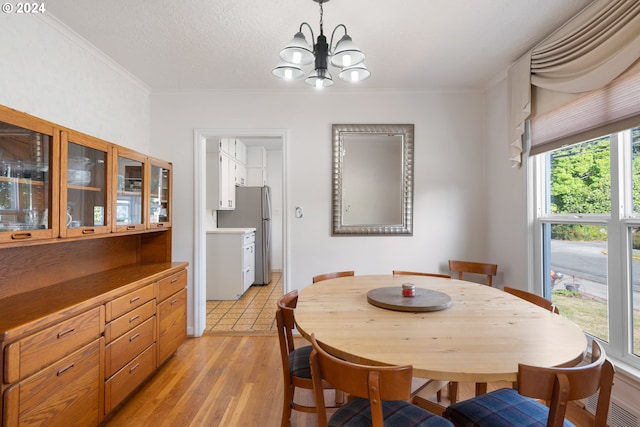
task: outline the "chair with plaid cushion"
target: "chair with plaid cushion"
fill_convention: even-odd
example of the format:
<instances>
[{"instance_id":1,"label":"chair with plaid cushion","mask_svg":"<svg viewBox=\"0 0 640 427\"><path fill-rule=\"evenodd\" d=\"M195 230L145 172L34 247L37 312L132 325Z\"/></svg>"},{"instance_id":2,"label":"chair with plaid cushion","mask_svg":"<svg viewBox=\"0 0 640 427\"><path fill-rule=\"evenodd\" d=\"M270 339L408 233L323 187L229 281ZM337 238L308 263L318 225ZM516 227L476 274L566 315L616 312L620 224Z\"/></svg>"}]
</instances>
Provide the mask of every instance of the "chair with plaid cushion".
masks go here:
<instances>
[{"instance_id":1,"label":"chair with plaid cushion","mask_svg":"<svg viewBox=\"0 0 640 427\"><path fill-rule=\"evenodd\" d=\"M283 410L281 426L285 427L289 426L292 409L303 412L311 413L316 412L315 406L308 406L296 402L294 397L296 387L311 390L313 389L309 359L312 349L311 345L295 348L293 336L294 322L294 310L297 304L298 294L296 289L279 298L276 317L284 379L284 391ZM324 381L323 386L330 389L334 388Z\"/></svg>"},{"instance_id":2,"label":"chair with plaid cushion","mask_svg":"<svg viewBox=\"0 0 640 427\"><path fill-rule=\"evenodd\" d=\"M413 366L370 366L351 363L331 355L323 349L312 334L311 340L313 347L311 355L311 366L319 427L453 427L449 421L407 401L410 397ZM350 396L349 401L336 410L327 423L322 380L326 380Z\"/></svg>"},{"instance_id":3,"label":"chair with plaid cushion","mask_svg":"<svg viewBox=\"0 0 640 427\"><path fill-rule=\"evenodd\" d=\"M593 340L591 364L568 368L544 368L520 364L518 371L518 390L504 388L449 406L444 412L444 416L452 421L459 427L509 427L530 426L565 427L574 425L564 419L568 401L586 398L599 391L596 413L593 427L606 427L611 392L613 384L614 368L597 342ZM548 407L539 401L549 402Z\"/></svg>"}]
</instances>

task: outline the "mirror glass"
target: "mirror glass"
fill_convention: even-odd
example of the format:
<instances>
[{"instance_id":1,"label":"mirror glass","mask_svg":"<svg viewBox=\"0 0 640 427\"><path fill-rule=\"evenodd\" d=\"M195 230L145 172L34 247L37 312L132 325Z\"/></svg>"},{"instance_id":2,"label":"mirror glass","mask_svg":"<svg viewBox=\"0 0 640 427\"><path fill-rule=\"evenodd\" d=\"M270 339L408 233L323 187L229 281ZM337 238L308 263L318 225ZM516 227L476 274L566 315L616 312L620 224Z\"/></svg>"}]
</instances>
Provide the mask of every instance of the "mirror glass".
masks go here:
<instances>
[{"instance_id":1,"label":"mirror glass","mask_svg":"<svg viewBox=\"0 0 640 427\"><path fill-rule=\"evenodd\" d=\"M333 222L332 235L412 235L413 139L414 125L348 125L333 125L333 193L332 214Z\"/></svg>"}]
</instances>

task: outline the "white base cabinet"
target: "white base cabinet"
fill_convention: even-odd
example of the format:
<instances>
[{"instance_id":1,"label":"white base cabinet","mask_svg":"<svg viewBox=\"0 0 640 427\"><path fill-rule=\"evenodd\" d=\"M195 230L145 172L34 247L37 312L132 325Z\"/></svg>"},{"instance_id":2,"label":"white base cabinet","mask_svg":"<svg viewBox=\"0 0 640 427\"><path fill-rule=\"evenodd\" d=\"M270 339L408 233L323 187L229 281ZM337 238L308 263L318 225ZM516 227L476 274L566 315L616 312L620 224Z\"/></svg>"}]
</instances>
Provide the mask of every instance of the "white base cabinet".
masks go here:
<instances>
[{"instance_id":1,"label":"white base cabinet","mask_svg":"<svg viewBox=\"0 0 640 427\"><path fill-rule=\"evenodd\" d=\"M207 237L206 294L207 300L234 300L239 299L255 280L255 228L221 228L207 231Z\"/></svg>"}]
</instances>

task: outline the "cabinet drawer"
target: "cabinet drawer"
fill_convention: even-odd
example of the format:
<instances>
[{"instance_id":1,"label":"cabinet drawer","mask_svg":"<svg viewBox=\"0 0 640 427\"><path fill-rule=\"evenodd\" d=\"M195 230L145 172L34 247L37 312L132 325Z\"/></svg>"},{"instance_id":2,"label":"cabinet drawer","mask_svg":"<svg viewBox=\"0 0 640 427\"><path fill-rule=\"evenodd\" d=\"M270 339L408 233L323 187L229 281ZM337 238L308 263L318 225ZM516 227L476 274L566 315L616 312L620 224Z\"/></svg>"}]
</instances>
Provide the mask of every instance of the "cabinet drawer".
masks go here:
<instances>
[{"instance_id":1,"label":"cabinet drawer","mask_svg":"<svg viewBox=\"0 0 640 427\"><path fill-rule=\"evenodd\" d=\"M112 377L105 382L105 413L109 413L145 380L153 371L156 365L155 360L156 348L155 343L137 357L125 366Z\"/></svg>"},{"instance_id":2,"label":"cabinet drawer","mask_svg":"<svg viewBox=\"0 0 640 427\"><path fill-rule=\"evenodd\" d=\"M106 346L105 353L105 377L108 378L121 368L154 342L155 338L155 316L154 316L112 342Z\"/></svg>"},{"instance_id":3,"label":"cabinet drawer","mask_svg":"<svg viewBox=\"0 0 640 427\"><path fill-rule=\"evenodd\" d=\"M159 300L161 301L172 295L187 286L187 270L183 270L179 272L158 281L158 290Z\"/></svg>"},{"instance_id":4,"label":"cabinet drawer","mask_svg":"<svg viewBox=\"0 0 640 427\"><path fill-rule=\"evenodd\" d=\"M159 332L158 330L158 364L163 363L170 355L174 353L186 338L187 289L184 289L158 305Z\"/></svg>"},{"instance_id":5,"label":"cabinet drawer","mask_svg":"<svg viewBox=\"0 0 640 427\"><path fill-rule=\"evenodd\" d=\"M255 272L254 267L251 266L244 269L242 279L243 277L243 292L247 290L253 283L255 280Z\"/></svg>"},{"instance_id":6,"label":"cabinet drawer","mask_svg":"<svg viewBox=\"0 0 640 427\"><path fill-rule=\"evenodd\" d=\"M248 233L243 235L243 241L242 245L245 246L255 242L255 232L251 233Z\"/></svg>"},{"instance_id":7,"label":"cabinet drawer","mask_svg":"<svg viewBox=\"0 0 640 427\"><path fill-rule=\"evenodd\" d=\"M149 301L143 305L115 319L105 326L105 333L104 333L107 344L133 328L141 324L155 314L156 310L155 301Z\"/></svg>"},{"instance_id":8,"label":"cabinet drawer","mask_svg":"<svg viewBox=\"0 0 640 427\"><path fill-rule=\"evenodd\" d=\"M243 270L245 270L249 267L255 265L255 246L254 244L250 244L250 245L243 247Z\"/></svg>"},{"instance_id":9,"label":"cabinet drawer","mask_svg":"<svg viewBox=\"0 0 640 427\"><path fill-rule=\"evenodd\" d=\"M101 419L103 377L100 374L100 362L101 348L104 342L101 337L47 368L9 388L4 394L4 417L2 426L33 426L37 425L54 426L96 426Z\"/></svg>"},{"instance_id":10,"label":"cabinet drawer","mask_svg":"<svg viewBox=\"0 0 640 427\"><path fill-rule=\"evenodd\" d=\"M153 299L154 297L154 284L150 284L146 286L121 297L117 298L112 301L106 303L106 321L109 322L114 319L133 309L138 307Z\"/></svg>"},{"instance_id":11,"label":"cabinet drawer","mask_svg":"<svg viewBox=\"0 0 640 427\"><path fill-rule=\"evenodd\" d=\"M5 383L15 382L49 365L95 339L101 335L104 320L103 307L100 306L50 327L42 331L10 344L5 349Z\"/></svg>"}]
</instances>

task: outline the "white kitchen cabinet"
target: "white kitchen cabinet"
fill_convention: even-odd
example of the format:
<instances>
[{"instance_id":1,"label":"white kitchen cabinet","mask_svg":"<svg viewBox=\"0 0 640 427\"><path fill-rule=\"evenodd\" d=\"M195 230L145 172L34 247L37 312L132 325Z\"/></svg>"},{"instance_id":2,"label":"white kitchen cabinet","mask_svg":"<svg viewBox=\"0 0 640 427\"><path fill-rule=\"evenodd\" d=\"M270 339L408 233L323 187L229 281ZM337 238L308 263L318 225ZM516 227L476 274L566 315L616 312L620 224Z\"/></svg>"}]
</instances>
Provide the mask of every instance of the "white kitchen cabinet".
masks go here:
<instances>
[{"instance_id":1,"label":"white kitchen cabinet","mask_svg":"<svg viewBox=\"0 0 640 427\"><path fill-rule=\"evenodd\" d=\"M237 162L234 162L235 173L234 174L234 181L236 186L246 186L247 184L247 171L246 167L242 164Z\"/></svg>"},{"instance_id":2,"label":"white kitchen cabinet","mask_svg":"<svg viewBox=\"0 0 640 427\"><path fill-rule=\"evenodd\" d=\"M247 148L245 144L239 139L233 139L233 152L231 153L237 162L243 165L247 164Z\"/></svg>"},{"instance_id":3,"label":"white kitchen cabinet","mask_svg":"<svg viewBox=\"0 0 640 427\"><path fill-rule=\"evenodd\" d=\"M221 151L219 152L207 153L206 172L206 187L207 199L206 204L208 209L219 210L231 210L235 209L235 168L234 163L228 155Z\"/></svg>"},{"instance_id":4,"label":"white kitchen cabinet","mask_svg":"<svg viewBox=\"0 0 640 427\"><path fill-rule=\"evenodd\" d=\"M259 146L247 147L247 162L246 166L247 176L247 186L263 186L267 184L267 153L265 147Z\"/></svg>"},{"instance_id":5,"label":"white kitchen cabinet","mask_svg":"<svg viewBox=\"0 0 640 427\"><path fill-rule=\"evenodd\" d=\"M208 300L235 300L241 297L244 293L253 283L255 279L255 228L220 228L207 231L206 296Z\"/></svg>"}]
</instances>

